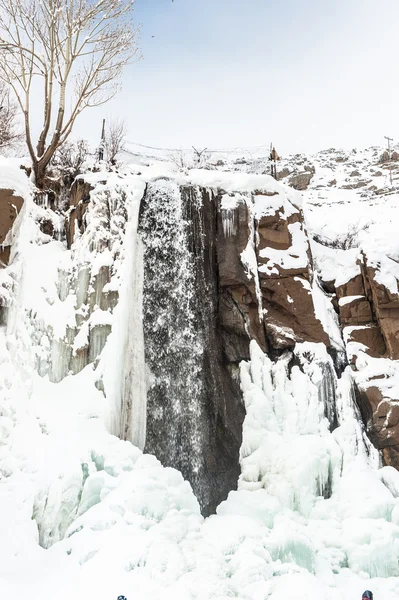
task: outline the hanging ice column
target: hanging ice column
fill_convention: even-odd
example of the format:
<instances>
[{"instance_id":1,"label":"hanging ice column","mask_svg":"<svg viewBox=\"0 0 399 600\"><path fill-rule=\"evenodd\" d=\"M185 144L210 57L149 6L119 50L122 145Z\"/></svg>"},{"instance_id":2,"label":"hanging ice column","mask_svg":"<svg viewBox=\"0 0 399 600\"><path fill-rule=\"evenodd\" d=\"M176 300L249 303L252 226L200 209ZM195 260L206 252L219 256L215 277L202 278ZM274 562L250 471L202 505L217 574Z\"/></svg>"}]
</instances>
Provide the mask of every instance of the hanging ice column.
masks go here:
<instances>
[{"instance_id":1,"label":"hanging ice column","mask_svg":"<svg viewBox=\"0 0 399 600\"><path fill-rule=\"evenodd\" d=\"M123 358L122 401L120 429L120 437L130 441L142 450L144 450L146 435L146 420L147 406L145 372L144 338L143 329L142 301L143 291L143 243L137 232L138 206L135 207L134 231L128 232L126 244L132 245L126 265L128 284L125 297L122 301L121 312L126 313L128 326L126 327L127 341Z\"/></svg>"},{"instance_id":2,"label":"hanging ice column","mask_svg":"<svg viewBox=\"0 0 399 600\"><path fill-rule=\"evenodd\" d=\"M137 231L140 205L145 189L145 184L138 177L134 179L127 206L128 214L128 222L123 242L122 264L118 273L119 289L119 301L114 311L114 318L112 330L100 360L98 371L101 376L99 385L104 387L109 407L109 428L112 433L132 443L143 450L145 445L146 431L147 398L146 391L144 345L142 305L143 285L143 243Z\"/></svg>"},{"instance_id":3,"label":"hanging ice column","mask_svg":"<svg viewBox=\"0 0 399 600\"><path fill-rule=\"evenodd\" d=\"M289 352L273 363L260 349L256 342L251 342L251 362L241 364L241 377L247 414L243 428L243 442L241 450L241 475L238 489L254 490L264 488L284 506L308 516L318 497L329 497L345 466L344 460L351 463L358 454L367 463L367 452L361 428L356 418L349 372L343 374L341 380L334 376L334 386L337 403L332 425L339 426L331 434L331 425L327 417L330 413L322 400L332 401L325 397L325 373L327 365L331 376L333 372L330 358L323 344L305 343L297 344L293 353Z\"/></svg>"}]
</instances>

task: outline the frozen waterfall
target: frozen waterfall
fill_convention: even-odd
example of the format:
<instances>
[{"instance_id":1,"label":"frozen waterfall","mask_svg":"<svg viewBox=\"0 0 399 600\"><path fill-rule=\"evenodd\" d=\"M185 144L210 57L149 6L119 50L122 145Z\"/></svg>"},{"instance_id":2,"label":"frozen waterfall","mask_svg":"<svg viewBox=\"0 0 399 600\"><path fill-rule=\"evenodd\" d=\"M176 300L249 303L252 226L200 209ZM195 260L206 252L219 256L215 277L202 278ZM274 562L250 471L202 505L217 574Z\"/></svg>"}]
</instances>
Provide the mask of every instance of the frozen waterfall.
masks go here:
<instances>
[{"instance_id":1,"label":"frozen waterfall","mask_svg":"<svg viewBox=\"0 0 399 600\"><path fill-rule=\"evenodd\" d=\"M0 339L0 596L38 600L47 597L106 600L124 594L130 600L227 600L281 600L296 594L311 600L356 600L366 587L385 600L394 600L399 592L399 473L391 467L380 467L378 455L367 440L357 410L351 369L342 365L338 370L323 344L297 343L293 350L276 351L271 359L252 340L249 359L228 372L222 359L222 344L215 317L218 303L216 241L218 233L232 237L237 223L229 212L220 215L219 232L215 213L219 191L179 177L179 181L143 166L141 173L86 174L93 188L83 231L77 231L71 248L41 232L37 221L50 209L34 205L26 176L8 166L26 201L10 266L0 271L2 314ZM231 409L238 434L226 426ZM241 193L250 193L248 179L243 180Z\"/></svg>"},{"instance_id":2,"label":"frozen waterfall","mask_svg":"<svg viewBox=\"0 0 399 600\"><path fill-rule=\"evenodd\" d=\"M207 421L204 403L204 386L201 374L203 362L205 340L198 323L198 292L195 279L196 268L194 255L190 247L190 227L179 185L173 181L161 180L148 186L143 204L140 222L140 233L143 237L145 246L144 302L143 307L146 361L149 372L147 451L155 453L164 464L177 466L196 488L195 482L203 465L203 437L207 427ZM198 198L190 198L195 209Z\"/></svg>"}]
</instances>

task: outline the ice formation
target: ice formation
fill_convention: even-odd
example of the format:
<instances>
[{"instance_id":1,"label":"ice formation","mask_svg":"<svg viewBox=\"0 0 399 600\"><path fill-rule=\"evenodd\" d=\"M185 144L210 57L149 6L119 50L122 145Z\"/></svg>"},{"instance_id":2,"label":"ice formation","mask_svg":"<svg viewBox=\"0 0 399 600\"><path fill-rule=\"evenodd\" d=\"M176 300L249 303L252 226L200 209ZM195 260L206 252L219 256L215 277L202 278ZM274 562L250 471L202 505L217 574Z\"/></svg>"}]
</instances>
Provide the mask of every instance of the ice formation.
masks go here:
<instances>
[{"instance_id":1,"label":"ice formation","mask_svg":"<svg viewBox=\"0 0 399 600\"><path fill-rule=\"evenodd\" d=\"M338 377L323 344L304 343L272 362L253 341L250 360L241 364L241 383L246 410L240 459L241 471L238 486L218 508L216 514L204 520L190 486L177 470L163 467L156 457L142 453L146 435L146 385L163 374L146 372L144 360L142 297L145 275L142 268L143 247L137 229L139 204L147 185L168 198L169 204L160 207L156 218L169 219L176 277L191 279L189 257L184 254L184 215L177 221L168 210L178 210L177 181L158 179L160 167L143 169L140 176L127 169L122 179L112 174L104 185L101 174L92 175L93 190L86 231L76 238L71 251L39 231L37 216L48 209L34 205L27 178L4 161L0 166L0 186L12 186L25 198L10 266L0 272L1 296L6 307L0 330L0 590L2 597L37 600L47 597L106 600L124 594L130 600L153 599L281 600L294 595L310 599L358 598L365 588L373 589L376 599L393 600L399 592L399 473L391 467L380 468L379 457L363 434L353 395L353 375L347 366ZM183 394L176 394L175 419L181 411L190 411L191 430L184 432L195 456L197 431L195 397L196 355L202 348L192 343L195 324L188 320L183 339L165 339L165 359L188 356L190 367ZM222 189L228 194L245 194L266 185L271 192L284 193L298 205L300 195L264 176L192 170L187 176L177 175L178 183ZM314 303L339 355L343 345L335 320L315 280ZM152 326L161 334L170 315L161 302L152 315ZM334 258L315 250L318 271L338 268ZM227 196L222 223L227 236L234 228ZM383 263L380 276L390 285L390 267ZM191 306L194 299L177 295L176 301ZM377 368L370 358L364 370ZM312 213L308 209L308 225L312 226Z\"/></svg>"}]
</instances>

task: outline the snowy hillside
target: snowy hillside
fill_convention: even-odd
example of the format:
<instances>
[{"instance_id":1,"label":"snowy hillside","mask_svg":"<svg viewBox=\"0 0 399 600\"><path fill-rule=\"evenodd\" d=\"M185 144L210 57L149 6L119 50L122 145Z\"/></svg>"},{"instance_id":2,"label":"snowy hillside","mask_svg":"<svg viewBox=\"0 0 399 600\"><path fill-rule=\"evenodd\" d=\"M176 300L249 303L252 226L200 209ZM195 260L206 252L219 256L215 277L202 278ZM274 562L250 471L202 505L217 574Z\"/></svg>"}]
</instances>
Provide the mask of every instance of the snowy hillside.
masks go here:
<instances>
[{"instance_id":1,"label":"snowy hillside","mask_svg":"<svg viewBox=\"0 0 399 600\"><path fill-rule=\"evenodd\" d=\"M137 155L132 164L113 173L88 172L74 189L66 212L33 202L33 190L25 174L4 159L0 164L0 187L23 199L22 207L3 245L11 247L9 264L0 270L0 589L1 597L114 600L122 593L130 600L222 600L233 597L243 600L283 600L294 594L311 600L360 598L364 589L372 589L377 599L394 600L399 592L399 475L395 463L399 385L398 320L399 241L396 231L399 191L390 187L387 165L377 166L381 149L346 154L334 151L283 160L278 170L289 169L280 182L270 178L266 159L230 157L211 169L180 168L169 158ZM219 484L231 492L210 517L201 516ZM216 334L213 319L228 290L234 300ZM312 175L302 193L288 186L289 179L304 172ZM230 462L240 441L237 489L231 486ZM224 404L231 388L240 397L232 409ZM238 436L232 435L240 410L244 421ZM221 290L212 288L216 261ZM224 368L233 383L216 379ZM218 245L206 245L211 227ZM238 328L238 312L246 329L246 338ZM183 467L193 486L173 466ZM223 343L223 362L214 348ZM161 455L142 453L148 447Z\"/></svg>"}]
</instances>

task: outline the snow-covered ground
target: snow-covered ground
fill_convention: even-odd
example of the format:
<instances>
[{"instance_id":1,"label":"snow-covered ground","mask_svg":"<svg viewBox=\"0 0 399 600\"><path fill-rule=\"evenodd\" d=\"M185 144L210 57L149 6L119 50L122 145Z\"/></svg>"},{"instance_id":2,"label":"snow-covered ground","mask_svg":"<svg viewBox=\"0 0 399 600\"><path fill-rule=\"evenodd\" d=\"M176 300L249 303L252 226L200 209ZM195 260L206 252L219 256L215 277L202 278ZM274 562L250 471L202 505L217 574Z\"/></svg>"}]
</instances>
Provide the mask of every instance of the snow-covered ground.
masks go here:
<instances>
[{"instance_id":1,"label":"snow-covered ground","mask_svg":"<svg viewBox=\"0 0 399 600\"><path fill-rule=\"evenodd\" d=\"M353 402L350 370L346 370L337 384L338 426L331 434L320 397L321 366L330 360L322 344L297 344L296 357L301 368L295 366L289 378L284 359L273 365L253 341L250 361L241 365L241 382L247 414L244 424L239 486L211 517L204 519L189 485L176 470L162 467L155 457L143 454L137 447L114 436L120 417L116 399L123 386L123 353L128 346L127 323L132 318L130 300L140 298L140 278L132 285L132 270L140 251L135 241L138 205L146 183L166 174L185 182L238 192L266 188L292 197L293 193L265 175L195 170L181 173L175 164L147 159L126 170L124 178L110 176L107 186L116 203L122 187L126 190L127 222L120 228L113 254L99 252L94 242L100 226L95 217L105 198L99 182L89 227L70 250L41 233L36 222L45 209L34 205L25 175L4 161L0 163L0 187L14 187L26 200L18 222L11 266L0 272L1 293L9 306L7 321L0 329L0 597L35 600L46 598L109 600L123 594L130 600L199 600L237 598L244 600L283 600L293 595L315 600L322 598L359 599L364 589L373 589L376 599L393 600L399 594L399 473L390 467L380 468L378 457L364 438ZM399 243L394 234L397 195L361 198L356 190L317 188L321 180L315 179L305 195L304 210L308 232L333 239L342 238L352 222L358 229L359 242L379 256L398 258ZM74 376L38 375L41 361L64 365L59 343L74 323L78 302L77 265L89 265L93 276L111 261L115 267L112 284L121 294L117 308L92 313L92 327L110 323L114 327L99 358ZM324 278L347 277L359 248L332 251L315 242L312 246L316 270ZM337 339L341 336L331 313L319 302L323 318ZM135 338L140 343L139 310L133 317ZM99 377L107 391L107 400L98 388ZM390 265L380 275L389 283Z\"/></svg>"}]
</instances>

